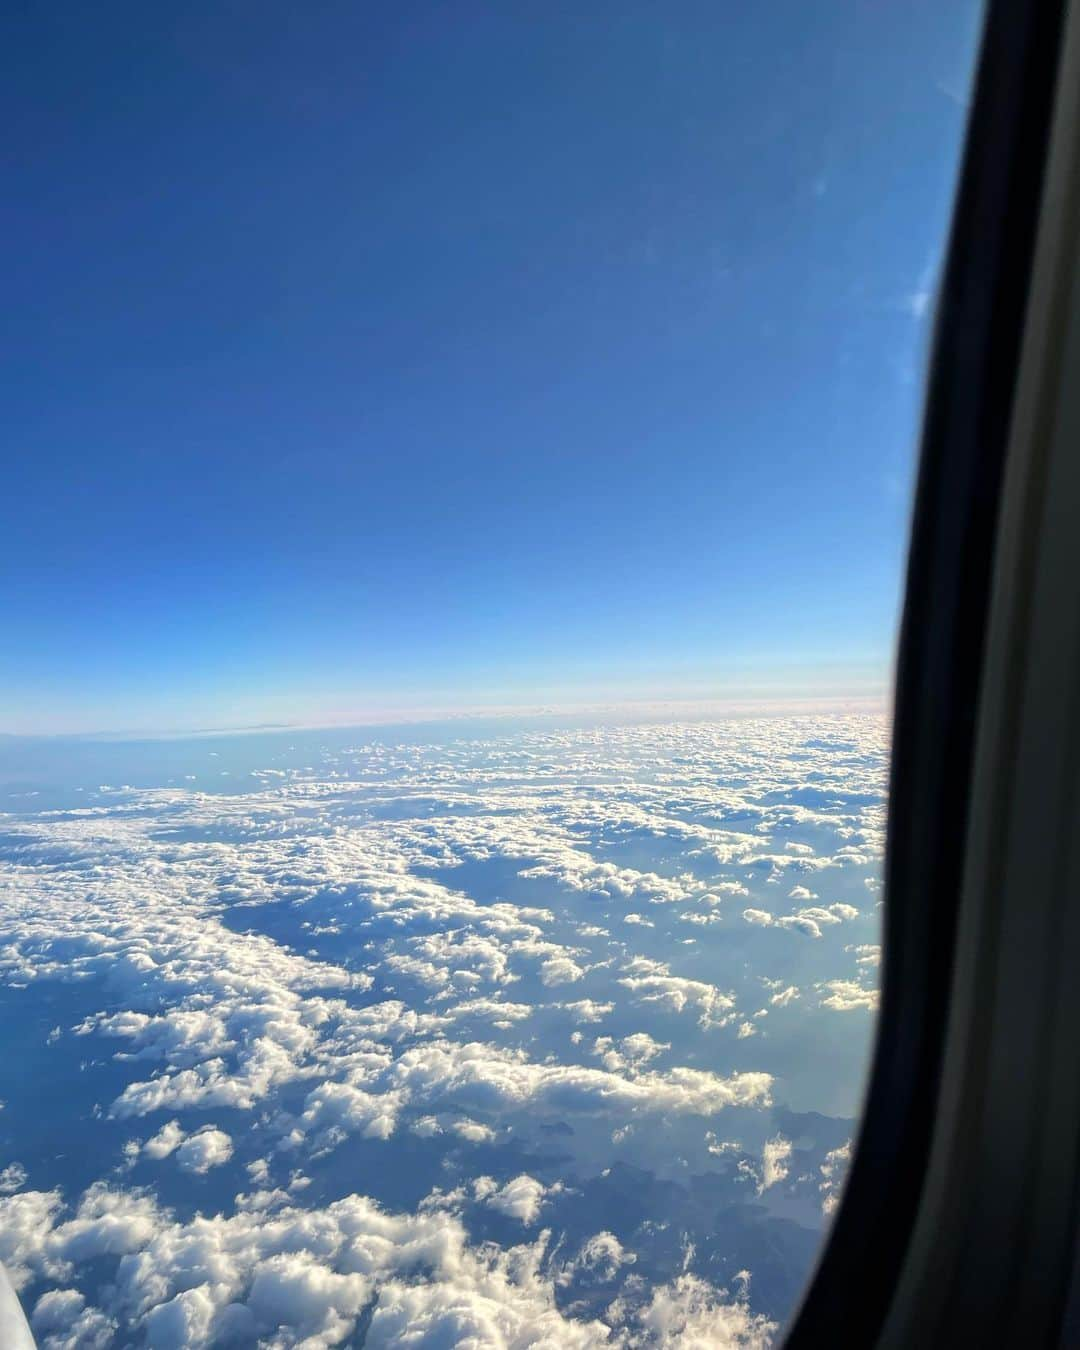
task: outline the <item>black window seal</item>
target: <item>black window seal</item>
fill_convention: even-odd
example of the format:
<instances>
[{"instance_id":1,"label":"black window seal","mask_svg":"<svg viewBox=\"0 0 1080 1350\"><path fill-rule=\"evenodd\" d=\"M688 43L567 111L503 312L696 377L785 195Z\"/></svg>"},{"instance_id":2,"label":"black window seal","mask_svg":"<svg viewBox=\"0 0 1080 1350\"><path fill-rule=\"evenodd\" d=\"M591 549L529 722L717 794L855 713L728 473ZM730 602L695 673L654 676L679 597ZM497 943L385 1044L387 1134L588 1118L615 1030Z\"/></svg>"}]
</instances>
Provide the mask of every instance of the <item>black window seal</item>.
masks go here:
<instances>
[{"instance_id":1,"label":"black window seal","mask_svg":"<svg viewBox=\"0 0 1080 1350\"><path fill-rule=\"evenodd\" d=\"M1065 6L1060 0L989 0L933 342L897 665L886 859L882 999L871 1073L848 1182L818 1265L785 1340L786 1349L873 1344L884 1322L915 1221L928 1159L937 1099L953 965L977 719L1001 491L1044 177Z\"/></svg>"}]
</instances>

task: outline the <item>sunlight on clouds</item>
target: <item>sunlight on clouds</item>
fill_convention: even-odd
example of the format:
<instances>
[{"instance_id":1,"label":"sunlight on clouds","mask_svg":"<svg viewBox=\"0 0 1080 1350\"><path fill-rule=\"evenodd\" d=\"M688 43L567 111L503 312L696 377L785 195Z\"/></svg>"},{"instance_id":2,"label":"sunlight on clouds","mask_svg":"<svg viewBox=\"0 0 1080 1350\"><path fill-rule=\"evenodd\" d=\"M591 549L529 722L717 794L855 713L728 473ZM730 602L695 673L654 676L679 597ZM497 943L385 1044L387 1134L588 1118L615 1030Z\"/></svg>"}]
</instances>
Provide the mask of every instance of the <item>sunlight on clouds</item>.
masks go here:
<instances>
[{"instance_id":1,"label":"sunlight on clouds","mask_svg":"<svg viewBox=\"0 0 1080 1350\"><path fill-rule=\"evenodd\" d=\"M32 802L9 817L0 856L0 976L14 999L60 998L38 1050L71 1065L77 1109L106 1164L63 1186L25 1133L0 1172L0 1259L29 1294L42 1350L107 1347L123 1337L160 1348L232 1343L313 1349L346 1343L363 1321L368 1347L467 1339L479 1346L767 1346L798 1288L804 1257L783 1250L776 1269L716 1287L697 1252L721 1211L735 1215L753 1201L768 1232L774 1203L814 1233L837 1196L850 1121L784 1115L790 1048L833 1027L863 1047L876 1003L877 917L865 898L879 871L884 837L884 727L877 718L825 718L518 733L497 739L316 749L300 768L256 763L243 790L209 793L195 785L98 789L73 809ZM722 1242L748 1242L737 1221Z\"/></svg>"}]
</instances>

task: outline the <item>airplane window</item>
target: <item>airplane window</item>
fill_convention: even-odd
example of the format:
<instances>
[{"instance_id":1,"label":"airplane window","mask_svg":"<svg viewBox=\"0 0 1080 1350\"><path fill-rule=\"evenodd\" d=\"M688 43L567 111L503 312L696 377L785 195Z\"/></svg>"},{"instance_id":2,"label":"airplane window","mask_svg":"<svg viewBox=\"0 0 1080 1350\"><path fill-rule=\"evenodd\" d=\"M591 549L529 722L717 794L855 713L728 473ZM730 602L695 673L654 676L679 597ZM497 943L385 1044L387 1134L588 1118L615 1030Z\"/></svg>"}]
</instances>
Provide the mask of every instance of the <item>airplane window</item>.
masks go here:
<instances>
[{"instance_id":1,"label":"airplane window","mask_svg":"<svg viewBox=\"0 0 1080 1350\"><path fill-rule=\"evenodd\" d=\"M11 255L4 342L9 453L0 503L4 645L0 651L0 1260L39 1347L63 1348L779 1345L840 1200L858 1121L878 1002L892 667L928 351L979 39L979 5L827 3L375 6L28 5L10 16L4 85Z\"/></svg>"}]
</instances>

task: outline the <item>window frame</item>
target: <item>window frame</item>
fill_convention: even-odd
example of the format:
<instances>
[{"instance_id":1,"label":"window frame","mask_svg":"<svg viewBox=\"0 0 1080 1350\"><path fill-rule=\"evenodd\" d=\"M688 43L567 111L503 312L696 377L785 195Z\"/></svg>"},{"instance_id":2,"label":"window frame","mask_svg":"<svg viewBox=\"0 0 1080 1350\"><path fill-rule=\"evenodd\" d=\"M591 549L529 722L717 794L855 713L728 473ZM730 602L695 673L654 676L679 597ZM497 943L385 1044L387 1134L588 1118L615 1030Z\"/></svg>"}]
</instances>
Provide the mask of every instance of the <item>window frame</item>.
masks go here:
<instances>
[{"instance_id":1,"label":"window frame","mask_svg":"<svg viewBox=\"0 0 1080 1350\"><path fill-rule=\"evenodd\" d=\"M882 998L872 1067L849 1178L817 1268L785 1340L787 1350L877 1343L891 1311L926 1198L928 1171L942 1093L948 1024L954 1006L957 945L973 795L980 710L994 597L994 571L1022 347L1044 191L1067 6L1064 0L988 0L966 143L935 327L898 659L886 855Z\"/></svg>"}]
</instances>

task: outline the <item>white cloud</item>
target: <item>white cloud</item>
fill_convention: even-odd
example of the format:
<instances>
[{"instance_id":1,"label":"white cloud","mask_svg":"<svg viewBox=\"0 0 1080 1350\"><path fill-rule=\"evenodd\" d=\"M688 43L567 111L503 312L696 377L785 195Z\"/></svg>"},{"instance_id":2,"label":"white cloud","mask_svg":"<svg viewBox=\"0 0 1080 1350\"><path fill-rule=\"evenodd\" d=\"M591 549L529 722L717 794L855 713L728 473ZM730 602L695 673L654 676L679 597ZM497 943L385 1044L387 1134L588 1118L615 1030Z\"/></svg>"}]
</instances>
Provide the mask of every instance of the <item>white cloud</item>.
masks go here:
<instances>
[{"instance_id":1,"label":"white cloud","mask_svg":"<svg viewBox=\"0 0 1080 1350\"><path fill-rule=\"evenodd\" d=\"M452 1123L449 1128L458 1136L472 1143L490 1142L495 1136L495 1131L489 1126L468 1118L463 1118Z\"/></svg>"},{"instance_id":2,"label":"white cloud","mask_svg":"<svg viewBox=\"0 0 1080 1350\"><path fill-rule=\"evenodd\" d=\"M143 1144L142 1149L146 1156L154 1160L160 1160L172 1154L178 1147L185 1137L185 1132L177 1120L172 1120L164 1125L158 1133Z\"/></svg>"},{"instance_id":3,"label":"white cloud","mask_svg":"<svg viewBox=\"0 0 1080 1350\"><path fill-rule=\"evenodd\" d=\"M19 1161L15 1161L0 1170L0 1195L10 1195L23 1188L28 1180L27 1170Z\"/></svg>"},{"instance_id":4,"label":"white cloud","mask_svg":"<svg viewBox=\"0 0 1080 1350\"><path fill-rule=\"evenodd\" d=\"M605 1068L613 1072L629 1069L633 1071L643 1066L666 1050L671 1048L670 1044L658 1042L645 1032L639 1032L624 1037L617 1041L610 1037L599 1037L594 1041L593 1053L601 1058Z\"/></svg>"},{"instance_id":5,"label":"white cloud","mask_svg":"<svg viewBox=\"0 0 1080 1350\"><path fill-rule=\"evenodd\" d=\"M820 1167L821 1179L819 1190L822 1195L822 1209L825 1214L832 1213L838 1205L839 1197L851 1158L851 1146L850 1142L828 1152Z\"/></svg>"},{"instance_id":6,"label":"white cloud","mask_svg":"<svg viewBox=\"0 0 1080 1350\"><path fill-rule=\"evenodd\" d=\"M726 1294L693 1274L688 1273L654 1290L649 1304L632 1319L642 1338L632 1343L655 1347L677 1346L692 1350L770 1350L779 1327L763 1317L753 1315L742 1297L728 1302Z\"/></svg>"},{"instance_id":7,"label":"white cloud","mask_svg":"<svg viewBox=\"0 0 1080 1350\"><path fill-rule=\"evenodd\" d=\"M212 1219L169 1216L148 1193L91 1187L71 1212L40 1173L0 1172L0 1214L0 1254L18 1278L53 1282L58 1299L38 1304L48 1350L110 1337L114 1324L159 1347L267 1340L275 1349L351 1336L357 1309L379 1289L368 1346L474 1335L478 1343L637 1346L697 1335L709 1308L731 1344L753 1345L761 1327L744 1302L689 1281L637 1292L599 1324L567 1317L551 1294L557 1269L616 1271L635 1262L612 1234L597 1234L591 1257L553 1256L545 1237L508 1251L472 1249L464 1225L472 1192L458 1213L391 1215L358 1195L304 1210L302 1185L311 1160L355 1135L395 1164L404 1145L452 1163L495 1155L463 1147L556 1128L576 1167L617 1134L620 1157L640 1163L666 1121L770 1104L769 1072L730 1073L723 1057L759 1018L739 1009L761 971L717 964L730 918L725 897L746 897L745 921L820 937L859 917L855 907L791 886L792 913L761 899L769 881L825 878L879 862L884 831L882 726L867 719L804 719L532 733L483 742L336 752L312 770L265 770L252 793L218 796L184 788L114 791L77 811L19 813L20 844L0 862L0 978L14 986L58 979L80 1008L64 1026L85 1039L88 1086L104 1054L121 1080L100 1114L134 1122L157 1115L138 1156L200 1174L231 1161L232 1137L183 1113L213 1112L238 1140L249 1131L266 1156L248 1165L249 1189ZM800 974L795 959L822 960L833 948L765 938L747 946L782 948L789 975L818 994L801 1005L806 1019L873 1005L877 993L859 983ZM504 1212L533 1231L557 1207L551 1187L525 1175L493 1183ZM115 1292L99 1309L76 1287L85 1262L106 1263ZM768 1006L782 1008L799 996L797 985L773 982ZM809 830L820 851L788 847L791 829ZM872 964L874 943L850 947L861 972ZM572 1042L568 1022L613 1033ZM490 864L493 892L464 889ZM280 1332L269 1320L287 1303L293 1320ZM135 1163L133 1139L113 1175ZM697 948L677 939L693 923ZM284 931L292 947L257 930Z\"/></svg>"},{"instance_id":8,"label":"white cloud","mask_svg":"<svg viewBox=\"0 0 1080 1350\"><path fill-rule=\"evenodd\" d=\"M489 1177L480 1177L474 1183L474 1194L487 1207L516 1220L527 1226L535 1224L539 1218L541 1209L546 1197L561 1190L561 1186L548 1187L528 1174L522 1174L500 1186Z\"/></svg>"},{"instance_id":9,"label":"white cloud","mask_svg":"<svg viewBox=\"0 0 1080 1350\"><path fill-rule=\"evenodd\" d=\"M118 1192L100 1182L85 1192L74 1216L57 1225L56 1220L64 1207L60 1192L25 1191L0 1200L0 1258L17 1290L23 1287L35 1274L57 1282L69 1280L76 1264L99 1257L120 1256L139 1249L153 1234L157 1212L154 1202L142 1192Z\"/></svg>"},{"instance_id":10,"label":"white cloud","mask_svg":"<svg viewBox=\"0 0 1080 1350\"><path fill-rule=\"evenodd\" d=\"M812 938L820 939L822 935L820 920L812 914L805 913L780 917L774 921L776 927L792 929Z\"/></svg>"},{"instance_id":11,"label":"white cloud","mask_svg":"<svg viewBox=\"0 0 1080 1350\"><path fill-rule=\"evenodd\" d=\"M464 1106L494 1113L510 1109L553 1110L560 1112L594 1111L602 1106L611 1111L668 1112L679 1114L708 1114L732 1105L769 1105L772 1076L759 1072L736 1073L725 1078L714 1073L678 1066L662 1072L640 1072L632 1077L578 1065L533 1061L523 1052L476 1043L462 1045L444 1040L408 1048L396 1061L388 1078L415 1103L450 1098Z\"/></svg>"},{"instance_id":12,"label":"white cloud","mask_svg":"<svg viewBox=\"0 0 1080 1350\"><path fill-rule=\"evenodd\" d=\"M857 917L860 912L854 907L840 902L827 907L817 906L805 907L789 915L777 916L767 911L752 907L744 909L743 917L746 922L758 926L784 928L798 931L812 938L821 938L823 928Z\"/></svg>"},{"instance_id":13,"label":"white cloud","mask_svg":"<svg viewBox=\"0 0 1080 1350\"><path fill-rule=\"evenodd\" d=\"M570 890L597 894L618 900L643 899L653 904L672 904L681 902L705 890L705 884L687 872L673 879L597 861L580 850L567 846L558 847L548 846L549 861L521 871L521 877L553 880Z\"/></svg>"},{"instance_id":14,"label":"white cloud","mask_svg":"<svg viewBox=\"0 0 1080 1350\"><path fill-rule=\"evenodd\" d=\"M615 1005L610 1002L599 1002L589 999L566 1003L561 1005L578 1023L591 1023L598 1022L613 1011Z\"/></svg>"},{"instance_id":15,"label":"white cloud","mask_svg":"<svg viewBox=\"0 0 1080 1350\"><path fill-rule=\"evenodd\" d=\"M761 1176L759 1191L763 1192L787 1177L793 1146L789 1140L778 1135L763 1144Z\"/></svg>"},{"instance_id":16,"label":"white cloud","mask_svg":"<svg viewBox=\"0 0 1080 1350\"><path fill-rule=\"evenodd\" d=\"M879 990L872 988L867 988L854 981L835 979L821 983L816 987L821 991L828 991L821 999L821 1006L837 1011L844 1012L859 1010L876 1011L879 1001Z\"/></svg>"},{"instance_id":17,"label":"white cloud","mask_svg":"<svg viewBox=\"0 0 1080 1350\"><path fill-rule=\"evenodd\" d=\"M379 1293L366 1345L386 1346L445 1342L529 1346L598 1347L612 1342L605 1325L569 1319L555 1304L555 1270L546 1269L547 1234L522 1248L470 1247L460 1217L438 1204L416 1215L388 1213L365 1197L349 1196L317 1212L286 1208L177 1222L143 1198L97 1189L86 1196L73 1219L61 1222L55 1197L39 1198L33 1225L23 1196L0 1201L1 1242L10 1257L13 1205L22 1200L20 1230L24 1234L22 1283L32 1271L63 1278L73 1256L111 1260L115 1276L107 1287L110 1304L93 1316L125 1320L139 1340L158 1350L187 1350L235 1340L293 1347L337 1344L352 1334L359 1312ZM499 1186L482 1178L480 1202L532 1227L551 1188L523 1175ZM34 1322L46 1334L74 1325L86 1311L79 1292L59 1290L39 1301Z\"/></svg>"},{"instance_id":18,"label":"white cloud","mask_svg":"<svg viewBox=\"0 0 1080 1350\"><path fill-rule=\"evenodd\" d=\"M232 1157L233 1145L229 1135L214 1127L206 1127L191 1135L180 1144L176 1151L177 1162L183 1170L197 1174L204 1174L212 1168L225 1164Z\"/></svg>"},{"instance_id":19,"label":"white cloud","mask_svg":"<svg viewBox=\"0 0 1080 1350\"><path fill-rule=\"evenodd\" d=\"M573 1260L566 1265L558 1276L558 1283L565 1284L576 1278L579 1282L584 1276L590 1284L610 1282L623 1267L636 1263L637 1255L625 1248L616 1235L605 1229L593 1235L584 1242Z\"/></svg>"},{"instance_id":20,"label":"white cloud","mask_svg":"<svg viewBox=\"0 0 1080 1350\"><path fill-rule=\"evenodd\" d=\"M681 1013L688 1008L698 1014L699 1024L704 1027L728 1025L733 1018L734 998L713 985L700 981L672 975L668 964L638 957L626 964L618 983L631 992L633 1004L674 1013Z\"/></svg>"},{"instance_id":21,"label":"white cloud","mask_svg":"<svg viewBox=\"0 0 1080 1350\"><path fill-rule=\"evenodd\" d=\"M554 957L547 960L542 964L540 974L542 983L546 986L555 986L575 982L584 977L585 970L568 957Z\"/></svg>"},{"instance_id":22,"label":"white cloud","mask_svg":"<svg viewBox=\"0 0 1080 1350\"><path fill-rule=\"evenodd\" d=\"M351 1334L358 1314L372 1296L373 1286L368 1274L355 1271L340 1273L327 1267L317 1256L301 1251L270 1255L256 1265L246 1303L259 1330L287 1326L294 1328L297 1339L319 1337L333 1344Z\"/></svg>"},{"instance_id":23,"label":"white cloud","mask_svg":"<svg viewBox=\"0 0 1080 1350\"><path fill-rule=\"evenodd\" d=\"M713 1131L706 1131L705 1138L708 1152L715 1156L724 1156L730 1154L742 1152L742 1146L736 1141L720 1141Z\"/></svg>"},{"instance_id":24,"label":"white cloud","mask_svg":"<svg viewBox=\"0 0 1080 1350\"><path fill-rule=\"evenodd\" d=\"M43 1293L34 1307L31 1324L40 1350L107 1350L114 1344L117 1327L116 1322L94 1307L88 1307L86 1297L76 1289L54 1289Z\"/></svg>"},{"instance_id":25,"label":"white cloud","mask_svg":"<svg viewBox=\"0 0 1080 1350\"><path fill-rule=\"evenodd\" d=\"M390 1138L396 1128L401 1096L394 1092L373 1092L349 1082L326 1082L313 1089L306 1098L299 1125L305 1130L315 1131L316 1146L325 1147L339 1141L348 1133L358 1133L367 1138L386 1140Z\"/></svg>"}]
</instances>

